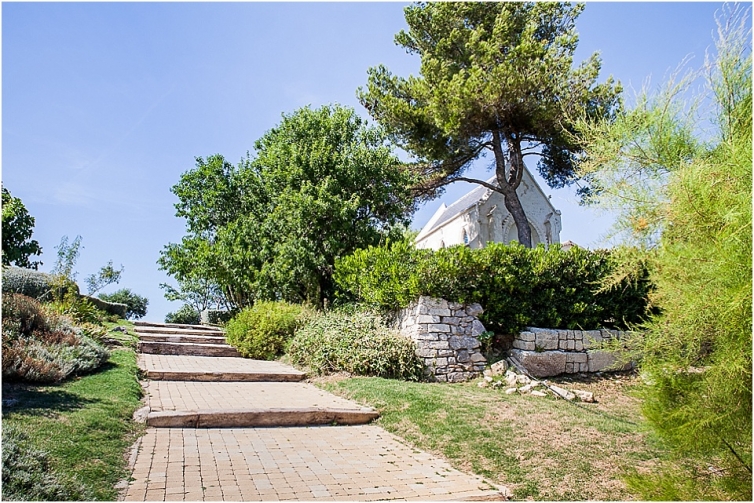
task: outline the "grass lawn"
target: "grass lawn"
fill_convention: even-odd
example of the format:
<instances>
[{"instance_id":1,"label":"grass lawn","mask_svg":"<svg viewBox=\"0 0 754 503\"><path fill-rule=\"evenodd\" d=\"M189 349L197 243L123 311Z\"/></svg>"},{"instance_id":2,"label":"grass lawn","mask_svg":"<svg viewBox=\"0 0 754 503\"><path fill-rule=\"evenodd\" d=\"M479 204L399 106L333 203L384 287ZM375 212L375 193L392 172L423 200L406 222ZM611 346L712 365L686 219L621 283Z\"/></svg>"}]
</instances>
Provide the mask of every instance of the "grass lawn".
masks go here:
<instances>
[{"instance_id":1,"label":"grass lawn","mask_svg":"<svg viewBox=\"0 0 754 503\"><path fill-rule=\"evenodd\" d=\"M663 453L649 435L639 411L639 402L630 392L639 383L634 375L606 375L600 378L592 377L573 382L563 379L552 380L568 387L593 392L598 403L576 403L527 395L506 395L502 391L478 387L476 382L457 384L414 383L376 378L322 378L314 383L337 394L377 408L381 414L378 424L418 448L444 456L458 469L473 472L510 488L516 499L557 500L620 500L635 499L620 478L627 469L634 468L640 471L650 469Z\"/></svg>"},{"instance_id":2,"label":"grass lawn","mask_svg":"<svg viewBox=\"0 0 754 503\"><path fill-rule=\"evenodd\" d=\"M144 427L131 420L134 410L140 406L141 388L137 379L136 354L130 349L113 350L109 361L93 374L71 379L59 385L2 384L3 411L2 427L14 427L28 435L31 446L48 452L52 471L63 478L85 484L91 499L114 500L118 496L114 484L127 476L125 454Z\"/></svg>"}]
</instances>

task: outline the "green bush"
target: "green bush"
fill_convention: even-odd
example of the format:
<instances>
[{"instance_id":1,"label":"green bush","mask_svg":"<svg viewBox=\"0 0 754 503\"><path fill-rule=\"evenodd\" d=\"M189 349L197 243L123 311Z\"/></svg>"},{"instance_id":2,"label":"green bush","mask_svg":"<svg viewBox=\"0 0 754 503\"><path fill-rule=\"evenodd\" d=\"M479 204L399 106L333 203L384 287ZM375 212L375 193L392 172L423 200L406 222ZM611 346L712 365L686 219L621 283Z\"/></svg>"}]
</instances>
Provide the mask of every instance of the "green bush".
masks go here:
<instances>
[{"instance_id":1,"label":"green bush","mask_svg":"<svg viewBox=\"0 0 754 503\"><path fill-rule=\"evenodd\" d=\"M145 316L147 312L148 299L133 293L130 289L124 288L110 294L99 294L99 298L108 303L126 306L121 317L128 319L139 319Z\"/></svg>"},{"instance_id":2,"label":"green bush","mask_svg":"<svg viewBox=\"0 0 754 503\"><path fill-rule=\"evenodd\" d=\"M515 333L527 325L566 329L625 328L642 320L647 313L647 296L652 287L645 273L636 281L625 280L609 289L600 289L600 280L613 273L619 264L612 252L606 250L590 251L576 246L564 252L558 245L528 249L515 243L510 245L490 244L482 250L459 246L432 251L415 249L410 243L400 242L359 251L337 260L334 279L339 289L339 298L348 301L357 301L382 310L392 310L404 307L421 295L426 295L464 303L478 302L486 309L481 318L487 327L498 333Z\"/></svg>"},{"instance_id":3,"label":"green bush","mask_svg":"<svg viewBox=\"0 0 754 503\"><path fill-rule=\"evenodd\" d=\"M414 342L386 326L379 314L372 312L336 310L315 317L300 329L290 343L286 352L292 363L305 367L317 374L324 374L343 371L358 375L382 377L417 381L422 379L424 372L423 364L416 355Z\"/></svg>"},{"instance_id":4,"label":"green bush","mask_svg":"<svg viewBox=\"0 0 754 503\"><path fill-rule=\"evenodd\" d=\"M241 311L226 324L226 336L228 343L234 346L244 357L267 360L274 359L283 353L285 345L295 332L311 315L311 310L303 306L280 301L259 301L252 306Z\"/></svg>"},{"instance_id":5,"label":"green bush","mask_svg":"<svg viewBox=\"0 0 754 503\"><path fill-rule=\"evenodd\" d=\"M201 323L200 313L190 305L184 304L178 311L167 313L165 317L165 323L167 323L197 325Z\"/></svg>"},{"instance_id":6,"label":"green bush","mask_svg":"<svg viewBox=\"0 0 754 503\"><path fill-rule=\"evenodd\" d=\"M92 499L85 488L70 481L61 481L51 469L48 454L30 446L27 436L15 428L4 425L2 429L2 499L6 501L45 501L88 500Z\"/></svg>"}]
</instances>

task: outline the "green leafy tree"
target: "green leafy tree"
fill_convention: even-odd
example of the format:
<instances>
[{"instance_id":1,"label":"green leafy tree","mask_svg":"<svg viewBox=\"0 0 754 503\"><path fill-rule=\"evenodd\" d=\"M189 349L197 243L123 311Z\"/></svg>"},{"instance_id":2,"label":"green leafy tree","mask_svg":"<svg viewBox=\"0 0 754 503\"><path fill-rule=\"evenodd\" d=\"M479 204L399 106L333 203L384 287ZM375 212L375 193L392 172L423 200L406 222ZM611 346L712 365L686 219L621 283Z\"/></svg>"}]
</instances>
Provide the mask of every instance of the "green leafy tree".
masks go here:
<instances>
[{"instance_id":1,"label":"green leafy tree","mask_svg":"<svg viewBox=\"0 0 754 503\"><path fill-rule=\"evenodd\" d=\"M593 201L621 209L618 230L645 247L656 289L652 299L662 312L642 328L643 336L634 341L645 379L643 411L656 432L665 440L677 457L650 475L634 473L628 482L645 499L675 500L728 499L750 501L752 496L752 205L752 119L751 34L746 13L725 8L720 18L716 57L707 61L707 92L701 96L714 104L712 115L697 115L698 107L690 106L681 98L694 76L669 86L657 96L640 96L635 107L619 115L612 124L582 125L588 162L584 164L599 188ZM717 126L716 135L699 129L698 124L706 119Z\"/></svg>"},{"instance_id":2,"label":"green leafy tree","mask_svg":"<svg viewBox=\"0 0 754 503\"><path fill-rule=\"evenodd\" d=\"M120 281L122 273L124 269L122 265L118 270L114 269L112 260L110 260L107 265L103 266L98 273L90 275L85 278L85 283L87 284L88 294L92 295L103 288L111 284L116 284Z\"/></svg>"},{"instance_id":3,"label":"green leafy tree","mask_svg":"<svg viewBox=\"0 0 754 503\"><path fill-rule=\"evenodd\" d=\"M318 305L332 297L334 286L332 280L335 259L358 248L378 243L387 235L400 233L413 209L413 201L407 189L409 178L379 129L369 126L350 109L336 105L313 110L307 107L283 117L283 121L255 143L256 158L247 157L235 168L219 156L198 160L196 169L185 174L173 190L181 201L176 205L178 216L186 217L188 233L179 244L167 244L159 260L160 267L180 281L205 280L220 287L232 308L250 305L257 300L309 301Z\"/></svg>"},{"instance_id":4,"label":"green leafy tree","mask_svg":"<svg viewBox=\"0 0 754 503\"><path fill-rule=\"evenodd\" d=\"M184 304L178 311L167 313L165 317L165 323L171 323L184 324L197 325L201 323L200 313L190 305Z\"/></svg>"},{"instance_id":5,"label":"green leafy tree","mask_svg":"<svg viewBox=\"0 0 754 503\"><path fill-rule=\"evenodd\" d=\"M382 65L369 70L367 90L359 89L359 99L373 117L387 129L392 140L417 158L414 169L419 176L418 194L432 196L449 183L463 181L480 184L503 194L506 207L516 223L519 242L531 248L531 229L516 192L525 170L524 159L529 156L539 156L539 171L552 187L562 187L576 180L574 169L581 151L573 136L573 126L568 119L576 110L585 110L587 117L593 120L612 116L619 105L620 86L609 79L603 84L595 84L602 63L596 53L573 69L573 56L578 40L574 23L584 6L550 2L440 2L415 4L404 9L409 30L398 33L396 43L421 58L421 76L395 77ZM474 160L491 156L497 184L462 176Z\"/></svg>"},{"instance_id":6,"label":"green leafy tree","mask_svg":"<svg viewBox=\"0 0 754 503\"><path fill-rule=\"evenodd\" d=\"M2 265L14 265L25 268L37 269L43 263L39 261L30 261L29 258L34 255L41 255L42 249L36 240L31 239L35 222L34 217L30 216L22 201L18 198L12 196L8 190L3 186L2 191Z\"/></svg>"},{"instance_id":7,"label":"green leafy tree","mask_svg":"<svg viewBox=\"0 0 754 503\"><path fill-rule=\"evenodd\" d=\"M109 294L103 293L98 295L99 298L107 302L127 304L126 319L139 319L144 317L147 313L148 299L133 293L130 289L124 288Z\"/></svg>"}]
</instances>

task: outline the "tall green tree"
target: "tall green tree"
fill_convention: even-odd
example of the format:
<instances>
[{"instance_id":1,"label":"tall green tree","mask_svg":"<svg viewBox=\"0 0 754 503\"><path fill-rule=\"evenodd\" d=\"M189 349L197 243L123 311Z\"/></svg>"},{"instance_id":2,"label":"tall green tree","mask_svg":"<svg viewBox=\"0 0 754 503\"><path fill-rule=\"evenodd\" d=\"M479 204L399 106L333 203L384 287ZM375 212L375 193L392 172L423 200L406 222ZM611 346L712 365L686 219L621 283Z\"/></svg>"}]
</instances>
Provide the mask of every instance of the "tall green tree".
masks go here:
<instances>
[{"instance_id":1,"label":"tall green tree","mask_svg":"<svg viewBox=\"0 0 754 503\"><path fill-rule=\"evenodd\" d=\"M651 474L634 474L628 481L644 499L675 500L726 499L751 501L752 493L752 123L751 32L747 19L749 14L726 6L720 15L716 57L709 58L703 72L708 78L705 94L700 95L714 105L710 114L698 115L705 109L690 106L682 98L693 78L669 86L657 96L640 96L635 107L620 114L612 124L582 125L587 161L583 165L599 188L593 201L620 209L618 231L644 248L644 257L648 257L656 290L651 300L662 311L639 331L643 335L634 341L645 381L643 411L655 431L672 449L675 458ZM699 123L715 124L717 131L700 131Z\"/></svg>"},{"instance_id":2,"label":"tall green tree","mask_svg":"<svg viewBox=\"0 0 754 503\"><path fill-rule=\"evenodd\" d=\"M42 249L36 240L31 239L35 223L35 219L28 212L20 198L13 197L9 191L3 186L2 191L2 264L34 269L43 263L39 261L30 261L30 256L41 255Z\"/></svg>"},{"instance_id":3,"label":"tall green tree","mask_svg":"<svg viewBox=\"0 0 754 503\"><path fill-rule=\"evenodd\" d=\"M259 299L320 303L332 298L334 286L332 280L335 259L361 247L379 243L387 234L399 234L413 210L413 200L408 192L409 178L379 129L368 125L349 108L336 105L313 110L307 107L284 116L280 124L269 131L255 143L256 157L244 159L234 168L220 156L197 161L197 168L185 174L173 190L179 198L178 215L186 218L188 232L181 243L167 245L160 256L159 265L180 281L202 277L219 286L231 304L238 307L249 305Z\"/></svg>"},{"instance_id":4,"label":"tall green tree","mask_svg":"<svg viewBox=\"0 0 754 503\"><path fill-rule=\"evenodd\" d=\"M562 187L576 180L574 169L580 154L579 144L573 138L573 126L569 119L577 110L585 110L587 117L593 120L611 117L619 106L620 87L611 78L602 84L595 84L602 64L596 53L577 67L573 67L573 56L578 40L574 23L584 6L550 2L440 2L415 4L404 9L409 30L398 33L396 43L421 58L420 77L398 78L382 65L370 69L367 88L358 90L359 99L373 117L387 129L392 140L416 157L415 169L421 181L416 187L420 195L432 196L449 183L463 181L480 184L503 194L506 206L517 226L519 242L531 248L531 229L516 191L522 179L526 156L537 156L539 171L552 187ZM490 155L497 185L463 176L472 162Z\"/></svg>"}]
</instances>

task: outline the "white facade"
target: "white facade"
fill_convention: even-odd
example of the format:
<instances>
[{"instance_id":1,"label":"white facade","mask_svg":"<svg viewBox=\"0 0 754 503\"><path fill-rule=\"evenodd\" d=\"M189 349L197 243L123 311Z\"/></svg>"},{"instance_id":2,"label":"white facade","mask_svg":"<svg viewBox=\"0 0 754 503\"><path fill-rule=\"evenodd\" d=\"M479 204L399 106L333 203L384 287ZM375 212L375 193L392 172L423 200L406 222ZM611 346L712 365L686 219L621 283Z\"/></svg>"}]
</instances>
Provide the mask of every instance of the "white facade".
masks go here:
<instances>
[{"instance_id":1,"label":"white facade","mask_svg":"<svg viewBox=\"0 0 754 503\"><path fill-rule=\"evenodd\" d=\"M517 229L512 217L504 205L504 199L502 194L480 185L449 206L442 205L428 222L416 238L416 247L421 248L437 249L459 244L466 244L472 248L483 248L487 242L507 243L518 240ZM560 242L561 220L561 212L555 208L529 172L525 170L517 192L523 208L531 226L533 247L542 242L547 245ZM497 184L494 177L487 181L492 184Z\"/></svg>"}]
</instances>

